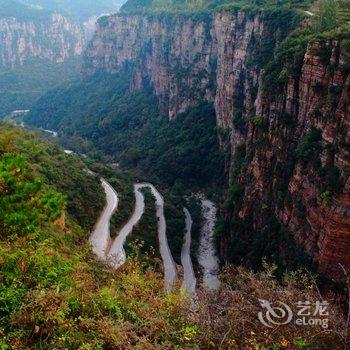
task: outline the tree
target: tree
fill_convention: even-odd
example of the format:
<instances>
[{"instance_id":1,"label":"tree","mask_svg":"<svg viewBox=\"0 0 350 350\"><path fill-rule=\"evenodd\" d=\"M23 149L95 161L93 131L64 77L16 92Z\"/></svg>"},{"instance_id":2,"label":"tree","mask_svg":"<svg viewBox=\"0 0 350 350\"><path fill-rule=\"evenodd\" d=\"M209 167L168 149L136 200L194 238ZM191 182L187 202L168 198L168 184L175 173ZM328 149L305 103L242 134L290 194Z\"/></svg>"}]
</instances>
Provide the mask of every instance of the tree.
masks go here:
<instances>
[{"instance_id":1,"label":"tree","mask_svg":"<svg viewBox=\"0 0 350 350\"><path fill-rule=\"evenodd\" d=\"M335 0L320 0L318 4L318 16L314 17L316 18L315 28L318 32L330 30L336 27L337 25L337 18L338 6Z\"/></svg>"},{"instance_id":2,"label":"tree","mask_svg":"<svg viewBox=\"0 0 350 350\"><path fill-rule=\"evenodd\" d=\"M38 178L33 176L27 162L23 156L10 154L6 153L0 159L0 237L5 237L13 235L24 235L37 230L44 221L53 221L59 218L65 205L65 197L54 191L44 188L42 181Z\"/></svg>"}]
</instances>

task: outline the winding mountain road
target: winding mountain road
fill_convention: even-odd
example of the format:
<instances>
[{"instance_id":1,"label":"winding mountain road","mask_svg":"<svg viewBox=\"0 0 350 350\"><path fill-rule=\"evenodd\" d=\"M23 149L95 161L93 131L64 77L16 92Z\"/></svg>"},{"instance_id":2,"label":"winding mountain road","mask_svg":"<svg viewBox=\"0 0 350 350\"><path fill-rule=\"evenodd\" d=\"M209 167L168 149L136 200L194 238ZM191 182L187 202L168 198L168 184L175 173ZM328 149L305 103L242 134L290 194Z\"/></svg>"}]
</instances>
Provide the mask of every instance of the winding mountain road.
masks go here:
<instances>
[{"instance_id":1,"label":"winding mountain road","mask_svg":"<svg viewBox=\"0 0 350 350\"><path fill-rule=\"evenodd\" d=\"M118 233L113 243L110 236L110 220L118 206L118 195L110 184L106 180L100 179L106 195L106 199L107 203L100 217L97 222L89 240L92 246L94 252L100 260L105 261L113 268L117 269L126 262L126 254L124 248L126 239L140 220L145 210L145 199L141 189L146 188L150 189L155 199L156 211L158 222L158 237L160 254L163 262L164 274L164 288L166 292L170 291L174 285L177 278L177 272L175 263L170 250L166 234L166 222L164 214L164 200L162 196L152 184L148 183L140 183L134 185L134 191L136 202L133 214L127 222ZM213 202L206 199L202 194L197 197L201 200L203 222L198 256L198 260L203 270L203 284L206 289L213 290L217 289L220 284L218 277L219 264L213 241L214 230L216 218L216 208ZM190 249L191 245L191 231L193 222L189 211L184 208L186 226L185 231L184 242L181 253L181 262L183 266L184 276L182 287L190 296L195 294L197 281L195 275L191 259ZM95 175L92 171L86 170L90 175Z\"/></svg>"},{"instance_id":2,"label":"winding mountain road","mask_svg":"<svg viewBox=\"0 0 350 350\"><path fill-rule=\"evenodd\" d=\"M169 292L173 286L175 282L177 277L176 266L169 247L167 238L166 233L166 222L164 214L164 200L162 196L158 191L152 184L148 183L138 184L143 188L149 187L151 191L156 200L156 213L158 220L158 234L160 253L163 261L164 273L164 280L165 288L166 292Z\"/></svg>"},{"instance_id":3,"label":"winding mountain road","mask_svg":"<svg viewBox=\"0 0 350 350\"><path fill-rule=\"evenodd\" d=\"M100 217L97 222L89 240L90 244L92 245L93 251L98 257L101 260L105 260L108 248L110 241L110 220L113 214L116 210L118 206L118 198L117 194L111 185L105 180L101 179L102 185L106 194L106 201L107 203Z\"/></svg>"},{"instance_id":4,"label":"winding mountain road","mask_svg":"<svg viewBox=\"0 0 350 350\"><path fill-rule=\"evenodd\" d=\"M108 254L108 262L110 266L116 269L123 265L126 261L126 256L124 248L125 241L127 237L132 231L134 226L138 223L142 216L144 212L145 208L145 202L143 194L140 190L142 187L135 183L134 188L136 203L134 211L130 219L119 232L112 245L110 250Z\"/></svg>"},{"instance_id":5,"label":"winding mountain road","mask_svg":"<svg viewBox=\"0 0 350 350\"><path fill-rule=\"evenodd\" d=\"M168 292L172 289L177 277L176 266L169 247L166 235L166 222L164 214L164 200L162 196L152 184L146 183L134 184L134 190L136 202L134 211L128 222L122 228L112 243L110 249L108 250L111 241L110 234L110 220L118 204L118 198L116 193L112 187L105 180L101 179L102 185L105 188L107 204L101 216L98 221L92 234L89 240L93 248L94 253L102 260L106 260L110 266L116 269L123 265L126 261L126 254L124 248L125 240L131 233L134 227L140 220L145 210L145 201L143 193L140 191L144 188L149 188L155 199L156 209L156 213L158 220L158 235L160 254L163 260L164 274L164 289Z\"/></svg>"},{"instance_id":6,"label":"winding mountain road","mask_svg":"<svg viewBox=\"0 0 350 350\"><path fill-rule=\"evenodd\" d=\"M58 132L51 130L42 128L38 128L42 131L50 134L55 138L58 137Z\"/></svg>"},{"instance_id":7,"label":"winding mountain road","mask_svg":"<svg viewBox=\"0 0 350 350\"><path fill-rule=\"evenodd\" d=\"M185 216L185 224L186 222L184 242L181 253L181 261L183 268L184 274L184 278L182 286L186 293L190 295L194 295L196 288L196 279L191 258L190 249L191 251L191 231L193 222L190 213L187 208L183 209Z\"/></svg>"},{"instance_id":8,"label":"winding mountain road","mask_svg":"<svg viewBox=\"0 0 350 350\"><path fill-rule=\"evenodd\" d=\"M201 230L201 234L199 250L198 255L198 261L201 266L203 270L203 283L205 288L209 290L215 290L219 288L220 282L218 278L219 264L213 239L216 219L216 215L217 211L214 203L207 199L203 195L199 196L201 203L201 207L202 216L204 221Z\"/></svg>"}]
</instances>

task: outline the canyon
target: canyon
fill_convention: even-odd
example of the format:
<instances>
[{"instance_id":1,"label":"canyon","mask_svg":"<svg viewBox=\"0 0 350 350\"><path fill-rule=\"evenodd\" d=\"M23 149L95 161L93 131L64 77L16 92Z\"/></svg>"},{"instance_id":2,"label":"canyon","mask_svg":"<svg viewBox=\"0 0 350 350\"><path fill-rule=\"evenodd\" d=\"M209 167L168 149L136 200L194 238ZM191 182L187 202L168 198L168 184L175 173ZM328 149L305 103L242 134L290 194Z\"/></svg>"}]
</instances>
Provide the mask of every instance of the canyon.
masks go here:
<instances>
[{"instance_id":1,"label":"canyon","mask_svg":"<svg viewBox=\"0 0 350 350\"><path fill-rule=\"evenodd\" d=\"M0 349L62 348L77 349L345 349L350 348L348 310L350 255L350 0L278 0L196 1L186 0L128 0L115 15L108 14L121 4L116 0L0 0L0 118L5 118L0 124ZM301 328L297 317L307 310Z\"/></svg>"},{"instance_id":2,"label":"canyon","mask_svg":"<svg viewBox=\"0 0 350 350\"><path fill-rule=\"evenodd\" d=\"M59 1L11 0L0 0L0 119L9 115L12 111L20 109L29 110L37 100L51 89L79 76L82 54L94 30L97 18L103 13L114 12L119 8L120 4L112 0L108 0L97 3Z\"/></svg>"},{"instance_id":3,"label":"canyon","mask_svg":"<svg viewBox=\"0 0 350 350\"><path fill-rule=\"evenodd\" d=\"M349 122L350 76L347 67L349 49L345 40L327 39L310 42L296 59L293 70L288 70L286 64L281 66L275 81L281 80L276 87L266 85L266 64L273 59L273 48L293 30L290 14L282 12L278 18L241 12L223 12L194 17L163 15L146 16L122 14L103 18L98 21L97 30L84 55L83 76L88 77L101 70L114 75L131 68L131 92L148 85L152 87L157 97L160 111L171 120L199 101L206 100L214 103L221 146L229 152L230 186L236 186L241 196L240 200L231 200L229 190L226 203L221 212L227 226L220 239L221 255L223 259L230 254L231 243L238 236L252 238L260 235L262 239L271 217L290 232L295 240L303 246L308 256L318 264L318 271L332 278L342 273L339 264L349 267L350 227L349 137L350 133ZM316 148L310 159L296 155L296 149L301 152L311 133L317 129L319 137L311 142ZM237 160L238 148L244 159ZM233 221L238 223L233 230L230 226ZM271 52L266 54L265 44ZM300 25L308 27L305 21Z\"/></svg>"},{"instance_id":4,"label":"canyon","mask_svg":"<svg viewBox=\"0 0 350 350\"><path fill-rule=\"evenodd\" d=\"M56 64L62 64L70 58L81 55L87 42L91 37L97 18L104 13L116 12L122 4L111 0L90 3L77 1L73 3L68 1L1 0L0 5L0 69L12 69L32 58L43 59Z\"/></svg>"},{"instance_id":5,"label":"canyon","mask_svg":"<svg viewBox=\"0 0 350 350\"><path fill-rule=\"evenodd\" d=\"M31 58L45 59L56 64L62 64L68 59L82 54L85 43L84 32L80 26L58 13L54 13L47 16L44 21L21 20L14 17L8 18L0 18L0 69L11 69L23 64L27 60Z\"/></svg>"}]
</instances>

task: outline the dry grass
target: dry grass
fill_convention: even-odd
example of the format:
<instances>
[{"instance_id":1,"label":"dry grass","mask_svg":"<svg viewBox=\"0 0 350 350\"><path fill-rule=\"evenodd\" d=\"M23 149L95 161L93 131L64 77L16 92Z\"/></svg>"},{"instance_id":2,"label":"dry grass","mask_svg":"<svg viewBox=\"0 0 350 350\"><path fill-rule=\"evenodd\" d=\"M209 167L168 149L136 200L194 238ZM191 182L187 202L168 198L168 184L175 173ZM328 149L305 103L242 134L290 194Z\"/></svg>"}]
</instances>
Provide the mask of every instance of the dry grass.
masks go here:
<instances>
[{"instance_id":1,"label":"dry grass","mask_svg":"<svg viewBox=\"0 0 350 350\"><path fill-rule=\"evenodd\" d=\"M304 273L294 273L286 276L282 284L277 283L270 270L260 274L255 274L241 267L237 268L229 267L223 276L225 283L218 293L212 294L202 292L200 296L201 301L199 311L196 317L198 323L205 332L200 339L202 345L201 349L242 349L246 350L271 349L318 349L331 350L346 349L346 336L348 329L340 308L331 300L327 300L331 304L327 309L329 316L320 318L328 318L329 326L327 330L320 326L297 326L293 321L287 325L276 326L269 328L263 325L258 318L258 314L262 309L259 303L259 299L264 299L273 302L281 301L290 306L295 316L298 312L297 301L310 301L312 305L317 301L323 301L313 280Z\"/></svg>"}]
</instances>

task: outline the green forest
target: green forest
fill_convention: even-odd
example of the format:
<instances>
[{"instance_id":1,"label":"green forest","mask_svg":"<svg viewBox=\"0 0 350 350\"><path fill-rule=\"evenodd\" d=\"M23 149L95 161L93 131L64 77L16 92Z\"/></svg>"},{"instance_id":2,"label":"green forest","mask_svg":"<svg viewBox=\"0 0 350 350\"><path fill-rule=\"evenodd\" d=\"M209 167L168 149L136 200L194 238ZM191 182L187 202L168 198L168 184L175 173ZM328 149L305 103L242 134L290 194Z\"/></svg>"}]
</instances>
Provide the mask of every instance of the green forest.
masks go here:
<instances>
[{"instance_id":1,"label":"green forest","mask_svg":"<svg viewBox=\"0 0 350 350\"><path fill-rule=\"evenodd\" d=\"M157 180L172 186L188 189L195 186L202 188L218 188L223 179L224 173L224 157L219 148L213 104L200 102L195 106L179 116L175 120L170 122L166 116L160 116L157 106L157 101L151 89L145 89L130 93L128 79L124 76L99 74L84 80L73 83L69 86L56 89L44 96L32 110L27 119L29 123L60 131L63 141L72 148L84 153L91 151L91 147L84 139L91 141L96 148L111 156L114 162L119 163L123 168L139 170L142 176Z\"/></svg>"},{"instance_id":2,"label":"green forest","mask_svg":"<svg viewBox=\"0 0 350 350\"><path fill-rule=\"evenodd\" d=\"M250 11L254 12L255 11L268 10L266 11L285 9L289 8L294 9L306 8L312 2L308 0L238 0L233 2L225 0L191 0L187 1L183 0L129 0L122 6L121 11L123 13L148 13L157 14L167 12L179 13L182 12L210 12L224 10L231 10L235 11L239 10Z\"/></svg>"},{"instance_id":3,"label":"green forest","mask_svg":"<svg viewBox=\"0 0 350 350\"><path fill-rule=\"evenodd\" d=\"M154 183L161 191L165 198L165 208L169 245L175 260L179 263L183 239L184 221L182 209L185 204L183 197L191 191L206 190L210 195L219 194L225 181L224 152L220 150L216 126L215 112L212 103L202 102L180 115L173 121L169 121L167 117L159 115L156 98L150 88L134 92L129 91L129 79L124 75L109 75L101 73L81 81L72 82L69 86L63 86L54 90L42 97L26 118L28 123L59 131L61 142L68 148L82 154L87 154L96 159L107 159L111 163L118 164L118 168L131 171L134 175L135 182L145 181ZM128 205L121 207L113 221L116 225L125 222L133 207L133 198L128 191L126 195ZM155 228L151 225L152 230L148 231L141 230L135 237L146 242L146 249L151 245L148 241L153 241L152 247L157 249L154 244ZM152 239L149 238L147 232L152 232ZM134 241L134 235L129 240ZM152 218L145 218L146 222Z\"/></svg>"},{"instance_id":4,"label":"green forest","mask_svg":"<svg viewBox=\"0 0 350 350\"><path fill-rule=\"evenodd\" d=\"M35 58L28 59L22 64L14 68L0 69L0 120L15 110L21 110L30 109L36 103L39 98L50 90L78 76L80 70L81 60L80 56L69 60L62 64L53 63L47 60Z\"/></svg>"},{"instance_id":5,"label":"green forest","mask_svg":"<svg viewBox=\"0 0 350 350\"><path fill-rule=\"evenodd\" d=\"M159 259L156 254L147 249L147 255L139 256L139 242L130 245L128 261L124 267L116 271L109 269L96 259L87 243L89 233L78 224L86 222L89 215L91 226L102 206L102 191L98 178L87 174L84 170L87 165L107 176L110 171L103 165L88 160L86 165L77 155L66 155L59 146L43 139L37 134L6 124L0 124L0 318L0 348L4 350L33 349L70 349L91 350L114 349L216 349L219 342L224 350L254 344L256 349L283 349L287 343L297 349L314 349L327 350L341 346L341 339L337 334L343 335L345 329L338 311L329 315L332 332L323 332L321 327L311 328L294 326L281 327L269 338L261 330L261 325L256 317L256 300L273 295L290 305L306 298L312 302L318 300L318 290L312 279L300 271L285 275L282 283L276 281L274 275L275 267L266 265L263 272L255 274L243 268L227 267L222 276L223 283L220 294L199 295L197 313L192 312L188 301L180 289L176 288L169 294L163 293L163 276L154 269ZM123 188L124 175L114 175L114 182L119 182ZM144 220L145 229L154 227L154 221ZM231 324L226 321L232 319L241 321ZM153 215L155 210L149 207L148 211ZM146 244L152 244L151 239Z\"/></svg>"}]
</instances>

